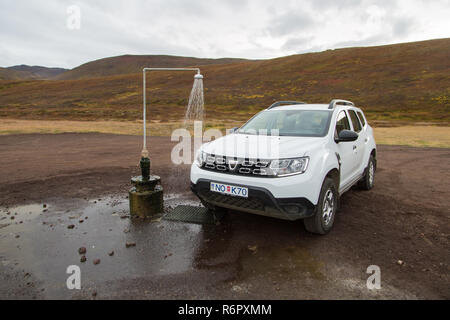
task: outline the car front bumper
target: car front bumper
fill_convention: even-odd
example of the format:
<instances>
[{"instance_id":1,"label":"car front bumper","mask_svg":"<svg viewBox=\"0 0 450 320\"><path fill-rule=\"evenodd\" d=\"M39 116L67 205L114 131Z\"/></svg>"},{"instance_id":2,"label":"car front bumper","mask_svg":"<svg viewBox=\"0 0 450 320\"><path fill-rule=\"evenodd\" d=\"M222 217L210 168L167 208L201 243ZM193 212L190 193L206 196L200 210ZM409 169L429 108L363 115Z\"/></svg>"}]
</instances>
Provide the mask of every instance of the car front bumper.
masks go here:
<instances>
[{"instance_id":1,"label":"car front bumper","mask_svg":"<svg viewBox=\"0 0 450 320\"><path fill-rule=\"evenodd\" d=\"M210 183L213 181L219 183L230 183L216 180L200 179L195 183L191 183L191 189L202 201L220 207L257 214L287 220L296 220L312 216L315 210L315 205L305 198L275 198L271 192L265 188L246 185L242 184L237 185L248 188L248 198L233 196L210 191Z\"/></svg>"}]
</instances>

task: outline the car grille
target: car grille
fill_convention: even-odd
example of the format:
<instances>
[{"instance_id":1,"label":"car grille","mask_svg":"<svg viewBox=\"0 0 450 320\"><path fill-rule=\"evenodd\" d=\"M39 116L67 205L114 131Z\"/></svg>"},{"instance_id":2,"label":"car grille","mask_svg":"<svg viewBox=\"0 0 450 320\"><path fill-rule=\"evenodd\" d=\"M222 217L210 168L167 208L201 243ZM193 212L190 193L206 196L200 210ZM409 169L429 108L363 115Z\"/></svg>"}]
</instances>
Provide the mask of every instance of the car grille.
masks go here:
<instances>
[{"instance_id":1,"label":"car grille","mask_svg":"<svg viewBox=\"0 0 450 320\"><path fill-rule=\"evenodd\" d=\"M244 159L230 158L222 156L208 155L205 160L205 162L202 167L204 169L224 173L253 176L270 177L269 160L251 159Z\"/></svg>"}]
</instances>

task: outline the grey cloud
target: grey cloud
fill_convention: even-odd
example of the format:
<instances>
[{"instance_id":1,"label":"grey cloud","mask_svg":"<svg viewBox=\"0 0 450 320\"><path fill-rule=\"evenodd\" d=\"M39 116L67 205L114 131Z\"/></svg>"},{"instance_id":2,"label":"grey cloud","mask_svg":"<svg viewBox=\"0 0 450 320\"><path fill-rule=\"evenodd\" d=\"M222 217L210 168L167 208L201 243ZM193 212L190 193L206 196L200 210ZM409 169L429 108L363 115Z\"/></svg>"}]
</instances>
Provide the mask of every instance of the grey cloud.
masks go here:
<instances>
[{"instance_id":1,"label":"grey cloud","mask_svg":"<svg viewBox=\"0 0 450 320\"><path fill-rule=\"evenodd\" d=\"M302 52L309 47L308 45L312 38L313 37L307 36L303 37L292 37L287 40L282 47L283 50L292 51L296 52L297 53Z\"/></svg>"},{"instance_id":2,"label":"grey cloud","mask_svg":"<svg viewBox=\"0 0 450 320\"><path fill-rule=\"evenodd\" d=\"M337 0L339 1L333 0L314 0L316 1L312 1L312 7L320 10L324 10L330 8L336 8L340 9L345 8L354 7L361 4L364 1L358 0Z\"/></svg>"},{"instance_id":3,"label":"grey cloud","mask_svg":"<svg viewBox=\"0 0 450 320\"><path fill-rule=\"evenodd\" d=\"M383 8L392 8L397 6L397 0L315 0L311 2L313 8L320 10L336 9L339 10L354 10L367 7L371 5L376 5Z\"/></svg>"},{"instance_id":4,"label":"grey cloud","mask_svg":"<svg viewBox=\"0 0 450 320\"><path fill-rule=\"evenodd\" d=\"M317 23L309 14L300 10L285 13L280 16L273 18L270 25L267 29L269 33L273 36L282 36L292 34L293 32L297 32L302 31L313 28Z\"/></svg>"},{"instance_id":5,"label":"grey cloud","mask_svg":"<svg viewBox=\"0 0 450 320\"><path fill-rule=\"evenodd\" d=\"M416 19L408 17L401 17L393 21L393 36L398 37L402 37L407 36L413 31L415 27L417 22Z\"/></svg>"}]
</instances>

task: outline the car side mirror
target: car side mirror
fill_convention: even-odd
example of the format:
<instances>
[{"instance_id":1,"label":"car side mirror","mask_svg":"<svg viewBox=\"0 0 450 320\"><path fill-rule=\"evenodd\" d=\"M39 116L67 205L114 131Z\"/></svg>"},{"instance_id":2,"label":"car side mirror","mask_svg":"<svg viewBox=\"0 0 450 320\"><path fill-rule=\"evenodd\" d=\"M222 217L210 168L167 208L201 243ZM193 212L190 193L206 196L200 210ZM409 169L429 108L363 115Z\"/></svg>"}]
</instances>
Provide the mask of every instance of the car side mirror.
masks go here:
<instances>
[{"instance_id":1,"label":"car side mirror","mask_svg":"<svg viewBox=\"0 0 450 320\"><path fill-rule=\"evenodd\" d=\"M236 132L239 128L240 127L236 127L229 129L229 134Z\"/></svg>"},{"instance_id":2,"label":"car side mirror","mask_svg":"<svg viewBox=\"0 0 450 320\"><path fill-rule=\"evenodd\" d=\"M349 142L357 140L359 135L355 132L350 130L343 130L338 134L338 138L336 141L337 143L342 142Z\"/></svg>"}]
</instances>

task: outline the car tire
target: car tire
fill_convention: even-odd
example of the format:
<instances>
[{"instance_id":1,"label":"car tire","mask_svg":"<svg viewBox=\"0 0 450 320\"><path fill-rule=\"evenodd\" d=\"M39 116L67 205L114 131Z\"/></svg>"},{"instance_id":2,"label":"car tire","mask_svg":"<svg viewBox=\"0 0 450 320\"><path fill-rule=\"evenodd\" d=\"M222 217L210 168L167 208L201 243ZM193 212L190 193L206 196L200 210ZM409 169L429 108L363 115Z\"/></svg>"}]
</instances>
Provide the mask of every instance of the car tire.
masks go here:
<instances>
[{"instance_id":1,"label":"car tire","mask_svg":"<svg viewBox=\"0 0 450 320\"><path fill-rule=\"evenodd\" d=\"M314 216L304 219L304 225L307 231L312 233L319 234L323 235L328 233L331 229L333 225L338 205L338 199L339 195L338 192L337 187L333 179L327 177L324 181L321 190L318 204L317 204Z\"/></svg>"},{"instance_id":2,"label":"car tire","mask_svg":"<svg viewBox=\"0 0 450 320\"><path fill-rule=\"evenodd\" d=\"M375 177L376 166L374 157L371 155L367 166L365 170L364 177L359 181L358 186L359 188L364 190L368 190L372 189L374 185Z\"/></svg>"}]
</instances>

